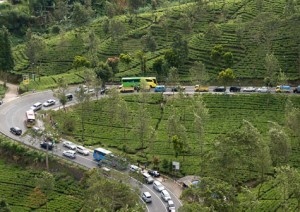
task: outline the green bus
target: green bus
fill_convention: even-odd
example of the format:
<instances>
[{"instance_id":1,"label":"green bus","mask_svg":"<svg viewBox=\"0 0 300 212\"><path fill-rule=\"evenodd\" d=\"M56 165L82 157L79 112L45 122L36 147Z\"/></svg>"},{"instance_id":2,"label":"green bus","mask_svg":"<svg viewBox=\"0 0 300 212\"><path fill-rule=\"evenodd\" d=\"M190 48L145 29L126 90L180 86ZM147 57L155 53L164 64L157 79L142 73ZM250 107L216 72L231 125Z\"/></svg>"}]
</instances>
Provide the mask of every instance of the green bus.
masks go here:
<instances>
[{"instance_id":1,"label":"green bus","mask_svg":"<svg viewBox=\"0 0 300 212\"><path fill-rule=\"evenodd\" d=\"M126 88L130 87L139 88L143 82L147 83L147 85L151 88L155 88L157 86L157 82L156 77L123 77L121 81L123 87Z\"/></svg>"}]
</instances>

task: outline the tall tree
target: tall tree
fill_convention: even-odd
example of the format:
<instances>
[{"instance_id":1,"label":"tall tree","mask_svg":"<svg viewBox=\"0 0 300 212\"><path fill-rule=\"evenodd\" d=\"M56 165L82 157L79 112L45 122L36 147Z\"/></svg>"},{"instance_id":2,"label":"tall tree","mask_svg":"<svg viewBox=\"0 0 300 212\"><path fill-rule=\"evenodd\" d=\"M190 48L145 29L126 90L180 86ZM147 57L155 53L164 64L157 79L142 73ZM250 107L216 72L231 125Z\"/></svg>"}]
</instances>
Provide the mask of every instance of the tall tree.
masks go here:
<instances>
[{"instance_id":1,"label":"tall tree","mask_svg":"<svg viewBox=\"0 0 300 212\"><path fill-rule=\"evenodd\" d=\"M0 202L0 211L3 212L11 212L11 210L5 199L1 199Z\"/></svg>"},{"instance_id":2,"label":"tall tree","mask_svg":"<svg viewBox=\"0 0 300 212\"><path fill-rule=\"evenodd\" d=\"M144 51L139 50L139 51L136 52L136 56L140 63L141 74L144 76L145 76L147 69L146 63L147 61L147 57Z\"/></svg>"},{"instance_id":3,"label":"tall tree","mask_svg":"<svg viewBox=\"0 0 300 212\"><path fill-rule=\"evenodd\" d=\"M99 42L99 41L94 31L92 30L88 33L88 37L86 42L86 46L88 51L88 57L90 62L91 60L91 65L93 68L96 67L98 60L97 54L97 50Z\"/></svg>"},{"instance_id":4,"label":"tall tree","mask_svg":"<svg viewBox=\"0 0 300 212\"><path fill-rule=\"evenodd\" d=\"M225 70L220 72L218 76L218 80L222 82L224 85L226 90L226 86L233 81L236 77L234 74L233 70L229 68L228 68Z\"/></svg>"},{"instance_id":5,"label":"tall tree","mask_svg":"<svg viewBox=\"0 0 300 212\"><path fill-rule=\"evenodd\" d=\"M5 73L13 69L14 65L14 60L12 54L11 44L9 32L5 26L3 26L0 31L0 44L1 48L0 53L0 71L2 71Z\"/></svg>"},{"instance_id":6,"label":"tall tree","mask_svg":"<svg viewBox=\"0 0 300 212\"><path fill-rule=\"evenodd\" d=\"M95 69L95 70L97 77L101 79L104 87L106 83L111 79L113 75L112 68L106 63L101 62L99 63L98 63L96 68Z\"/></svg>"},{"instance_id":7,"label":"tall tree","mask_svg":"<svg viewBox=\"0 0 300 212\"><path fill-rule=\"evenodd\" d=\"M67 99L66 95L68 90L68 85L65 80L65 78L61 77L62 78L58 78L57 83L58 89L54 92L54 96L56 96L59 100L59 101L63 107L63 108L66 113L66 110L65 105L66 105L68 100Z\"/></svg>"},{"instance_id":8,"label":"tall tree","mask_svg":"<svg viewBox=\"0 0 300 212\"><path fill-rule=\"evenodd\" d=\"M190 70L191 79L192 83L202 85L208 85L209 77L208 73L204 64L200 61L196 61L190 69L189 72Z\"/></svg>"},{"instance_id":9,"label":"tall tree","mask_svg":"<svg viewBox=\"0 0 300 212\"><path fill-rule=\"evenodd\" d=\"M278 61L276 57L273 53L269 54L266 54L265 61L265 67L266 71L264 81L267 86L272 86L276 85L277 81L278 73L280 69L280 66Z\"/></svg>"},{"instance_id":10,"label":"tall tree","mask_svg":"<svg viewBox=\"0 0 300 212\"><path fill-rule=\"evenodd\" d=\"M55 184L55 180L52 174L48 172L45 171L41 173L41 175L36 178L36 183L37 185L46 196L47 199L46 204L46 211L48 211L48 201L50 193L54 188Z\"/></svg>"},{"instance_id":11,"label":"tall tree","mask_svg":"<svg viewBox=\"0 0 300 212\"><path fill-rule=\"evenodd\" d=\"M180 80L178 70L176 67L171 67L169 70L168 76L168 80L172 85L176 85L179 84L179 78Z\"/></svg>"}]
</instances>

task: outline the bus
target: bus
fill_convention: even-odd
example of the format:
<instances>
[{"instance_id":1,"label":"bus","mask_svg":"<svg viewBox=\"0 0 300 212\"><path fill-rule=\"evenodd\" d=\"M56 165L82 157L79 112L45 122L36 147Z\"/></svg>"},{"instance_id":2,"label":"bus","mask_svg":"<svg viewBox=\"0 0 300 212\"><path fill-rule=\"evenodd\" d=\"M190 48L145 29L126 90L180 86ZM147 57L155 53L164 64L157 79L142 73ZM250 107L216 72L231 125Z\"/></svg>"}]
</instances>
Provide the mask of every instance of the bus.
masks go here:
<instances>
[{"instance_id":1,"label":"bus","mask_svg":"<svg viewBox=\"0 0 300 212\"><path fill-rule=\"evenodd\" d=\"M29 128L33 127L35 124L35 114L33 110L28 110L30 111L26 111L26 118L25 123L26 121L26 126Z\"/></svg>"},{"instance_id":2,"label":"bus","mask_svg":"<svg viewBox=\"0 0 300 212\"><path fill-rule=\"evenodd\" d=\"M133 87L135 88L140 87L140 86L142 82L146 82L149 86L151 88L155 88L157 86L157 82L156 77L123 77L121 81L123 87Z\"/></svg>"},{"instance_id":3,"label":"bus","mask_svg":"<svg viewBox=\"0 0 300 212\"><path fill-rule=\"evenodd\" d=\"M108 150L101 148L98 148L94 149L94 151L93 156L94 160L99 161L105 159L105 156L108 155L112 155L112 152Z\"/></svg>"}]
</instances>

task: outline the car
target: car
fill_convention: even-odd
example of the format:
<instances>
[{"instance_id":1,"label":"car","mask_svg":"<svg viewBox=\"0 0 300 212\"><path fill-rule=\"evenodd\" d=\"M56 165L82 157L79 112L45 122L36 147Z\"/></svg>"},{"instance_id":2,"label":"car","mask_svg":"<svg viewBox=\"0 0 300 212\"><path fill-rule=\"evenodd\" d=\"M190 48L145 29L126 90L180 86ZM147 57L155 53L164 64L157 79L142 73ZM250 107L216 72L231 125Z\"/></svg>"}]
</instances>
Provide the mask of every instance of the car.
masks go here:
<instances>
[{"instance_id":1,"label":"car","mask_svg":"<svg viewBox=\"0 0 300 212\"><path fill-rule=\"evenodd\" d=\"M152 170L148 170L148 172L151 176L158 177L160 176L160 173L158 171Z\"/></svg>"},{"instance_id":2,"label":"car","mask_svg":"<svg viewBox=\"0 0 300 212\"><path fill-rule=\"evenodd\" d=\"M73 94L69 93L65 95L67 96L66 97L68 101L72 101L73 99Z\"/></svg>"},{"instance_id":3,"label":"car","mask_svg":"<svg viewBox=\"0 0 300 212\"><path fill-rule=\"evenodd\" d=\"M3 103L3 100L0 99L0 105L4 104Z\"/></svg>"},{"instance_id":4,"label":"car","mask_svg":"<svg viewBox=\"0 0 300 212\"><path fill-rule=\"evenodd\" d=\"M32 130L35 135L42 135L43 132L41 128L34 126L33 125Z\"/></svg>"},{"instance_id":5,"label":"car","mask_svg":"<svg viewBox=\"0 0 300 212\"><path fill-rule=\"evenodd\" d=\"M155 87L154 91L157 92L165 92L166 91L166 87L163 85L159 85Z\"/></svg>"},{"instance_id":6,"label":"car","mask_svg":"<svg viewBox=\"0 0 300 212\"><path fill-rule=\"evenodd\" d=\"M154 181L154 179L147 173L146 172L142 173L142 174L146 183L148 184L152 184Z\"/></svg>"},{"instance_id":7,"label":"car","mask_svg":"<svg viewBox=\"0 0 300 212\"><path fill-rule=\"evenodd\" d=\"M287 85L279 85L281 86L276 86L275 92L278 93L290 93L291 91L291 87Z\"/></svg>"},{"instance_id":8,"label":"car","mask_svg":"<svg viewBox=\"0 0 300 212\"><path fill-rule=\"evenodd\" d=\"M293 91L293 93L300 93L300 85L296 87Z\"/></svg>"},{"instance_id":9,"label":"car","mask_svg":"<svg viewBox=\"0 0 300 212\"><path fill-rule=\"evenodd\" d=\"M88 89L86 85L80 85L80 86L76 88L75 92L79 92L82 88L85 93Z\"/></svg>"},{"instance_id":10,"label":"car","mask_svg":"<svg viewBox=\"0 0 300 212\"><path fill-rule=\"evenodd\" d=\"M151 203L152 202L151 195L149 192L143 192L142 197L143 200L147 203Z\"/></svg>"},{"instance_id":11,"label":"car","mask_svg":"<svg viewBox=\"0 0 300 212\"><path fill-rule=\"evenodd\" d=\"M208 92L209 91L209 87L207 86L195 85L194 92Z\"/></svg>"},{"instance_id":12,"label":"car","mask_svg":"<svg viewBox=\"0 0 300 212\"><path fill-rule=\"evenodd\" d=\"M160 191L165 190L165 187L158 181L154 181L153 184L153 189L155 189L157 191L162 192Z\"/></svg>"},{"instance_id":13,"label":"car","mask_svg":"<svg viewBox=\"0 0 300 212\"><path fill-rule=\"evenodd\" d=\"M171 88L171 91L174 92L180 92L181 90L181 92L185 91L185 87L180 85L176 86L175 86Z\"/></svg>"},{"instance_id":14,"label":"car","mask_svg":"<svg viewBox=\"0 0 300 212\"><path fill-rule=\"evenodd\" d=\"M174 211L175 211L175 205L173 201L172 200L168 200L167 204L167 208L169 212Z\"/></svg>"},{"instance_id":15,"label":"car","mask_svg":"<svg viewBox=\"0 0 300 212\"><path fill-rule=\"evenodd\" d=\"M141 170L140 169L138 166L134 165L130 165L130 166L129 170L133 172L137 172Z\"/></svg>"},{"instance_id":16,"label":"car","mask_svg":"<svg viewBox=\"0 0 300 212\"><path fill-rule=\"evenodd\" d=\"M31 107L30 109L34 111L37 111L41 109L42 107L42 103L38 102L36 103L32 106Z\"/></svg>"},{"instance_id":17,"label":"car","mask_svg":"<svg viewBox=\"0 0 300 212\"><path fill-rule=\"evenodd\" d=\"M235 86L231 86L229 90L231 92L240 92L241 91L241 87Z\"/></svg>"},{"instance_id":18,"label":"car","mask_svg":"<svg viewBox=\"0 0 300 212\"><path fill-rule=\"evenodd\" d=\"M221 86L214 88L214 90L212 91L217 92L225 92L226 90L227 89L223 86Z\"/></svg>"},{"instance_id":19,"label":"car","mask_svg":"<svg viewBox=\"0 0 300 212\"><path fill-rule=\"evenodd\" d=\"M255 92L256 90L256 88L254 87L245 87L244 89L243 87L243 92Z\"/></svg>"},{"instance_id":20,"label":"car","mask_svg":"<svg viewBox=\"0 0 300 212\"><path fill-rule=\"evenodd\" d=\"M10 129L11 130L9 131L15 135L21 135L22 134L22 130L20 128L16 127L11 127Z\"/></svg>"},{"instance_id":21,"label":"car","mask_svg":"<svg viewBox=\"0 0 300 212\"><path fill-rule=\"evenodd\" d=\"M271 91L266 87L265 86L263 87L256 88L258 89L256 91L260 93L268 93Z\"/></svg>"},{"instance_id":22,"label":"car","mask_svg":"<svg viewBox=\"0 0 300 212\"><path fill-rule=\"evenodd\" d=\"M50 99L45 102L43 104L44 107L48 107L54 105L55 105L56 101L57 100L51 99Z\"/></svg>"},{"instance_id":23,"label":"car","mask_svg":"<svg viewBox=\"0 0 300 212\"><path fill-rule=\"evenodd\" d=\"M95 94L95 89L89 89L84 92L87 94Z\"/></svg>"},{"instance_id":24,"label":"car","mask_svg":"<svg viewBox=\"0 0 300 212\"><path fill-rule=\"evenodd\" d=\"M161 193L161 198L166 202L172 199L171 198L171 197L168 191L166 190L162 190Z\"/></svg>"},{"instance_id":25,"label":"car","mask_svg":"<svg viewBox=\"0 0 300 212\"><path fill-rule=\"evenodd\" d=\"M88 156L90 152L89 151L89 150L82 146L77 146L76 150L77 152L86 156Z\"/></svg>"},{"instance_id":26,"label":"car","mask_svg":"<svg viewBox=\"0 0 300 212\"><path fill-rule=\"evenodd\" d=\"M63 156L68 157L72 159L75 159L76 157L76 152L72 150L66 150L64 151L63 152Z\"/></svg>"},{"instance_id":27,"label":"car","mask_svg":"<svg viewBox=\"0 0 300 212\"><path fill-rule=\"evenodd\" d=\"M76 150L76 148L77 146L71 142L69 141L64 141L63 144L63 146L72 150Z\"/></svg>"},{"instance_id":28,"label":"car","mask_svg":"<svg viewBox=\"0 0 300 212\"><path fill-rule=\"evenodd\" d=\"M107 88L102 88L100 91L100 95L103 95L107 93L109 89Z\"/></svg>"},{"instance_id":29,"label":"car","mask_svg":"<svg viewBox=\"0 0 300 212\"><path fill-rule=\"evenodd\" d=\"M40 147L46 149L48 148L48 150L52 150L54 146L54 143L49 141L45 141L41 143L40 142Z\"/></svg>"}]
</instances>

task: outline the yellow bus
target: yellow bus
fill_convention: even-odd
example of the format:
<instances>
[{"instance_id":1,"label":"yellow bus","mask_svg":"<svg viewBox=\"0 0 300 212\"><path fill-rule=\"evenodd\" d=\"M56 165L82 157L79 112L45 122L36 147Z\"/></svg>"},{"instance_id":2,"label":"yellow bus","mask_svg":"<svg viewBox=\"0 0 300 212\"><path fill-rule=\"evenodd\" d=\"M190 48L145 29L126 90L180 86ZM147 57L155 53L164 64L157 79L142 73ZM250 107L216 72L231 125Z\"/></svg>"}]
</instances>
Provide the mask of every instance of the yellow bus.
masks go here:
<instances>
[{"instance_id":1,"label":"yellow bus","mask_svg":"<svg viewBox=\"0 0 300 212\"><path fill-rule=\"evenodd\" d=\"M141 86L141 82L146 81L150 88L155 88L157 86L157 82L156 77L123 77L121 81L122 85L124 88L128 87L132 87L137 88Z\"/></svg>"},{"instance_id":2,"label":"yellow bus","mask_svg":"<svg viewBox=\"0 0 300 212\"><path fill-rule=\"evenodd\" d=\"M26 118L25 123L28 128L30 128L34 126L36 121L35 118L35 114L33 110L28 110L30 111L26 111Z\"/></svg>"}]
</instances>

